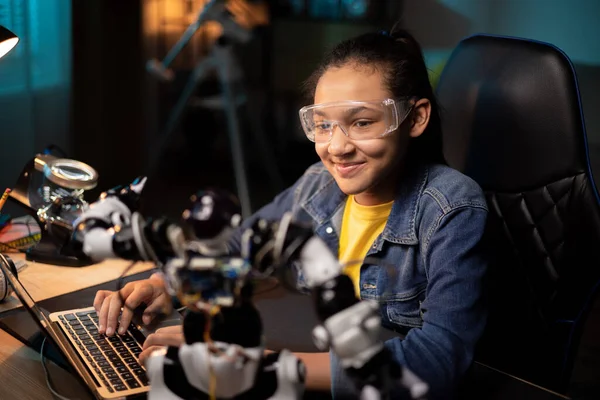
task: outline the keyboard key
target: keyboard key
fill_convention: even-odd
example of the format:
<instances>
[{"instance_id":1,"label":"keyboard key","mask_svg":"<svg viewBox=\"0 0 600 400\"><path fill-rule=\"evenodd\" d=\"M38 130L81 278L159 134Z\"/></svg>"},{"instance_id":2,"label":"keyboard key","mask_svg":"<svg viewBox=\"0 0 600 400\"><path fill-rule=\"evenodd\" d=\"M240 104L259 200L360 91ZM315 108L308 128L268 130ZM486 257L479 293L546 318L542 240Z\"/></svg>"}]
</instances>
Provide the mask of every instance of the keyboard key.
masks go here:
<instances>
[{"instance_id":1,"label":"keyboard key","mask_svg":"<svg viewBox=\"0 0 600 400\"><path fill-rule=\"evenodd\" d=\"M108 361L109 361L114 364L117 363L121 363L121 358L117 355L110 355L112 356L108 356Z\"/></svg>"},{"instance_id":2,"label":"keyboard key","mask_svg":"<svg viewBox=\"0 0 600 400\"><path fill-rule=\"evenodd\" d=\"M136 381L138 380L132 379L128 379L130 380L126 380L127 385L131 388L139 388L140 386L140 384Z\"/></svg>"},{"instance_id":3,"label":"keyboard key","mask_svg":"<svg viewBox=\"0 0 600 400\"><path fill-rule=\"evenodd\" d=\"M142 384L144 386L148 386L149 382L147 376L145 375L141 376L138 376L138 378Z\"/></svg>"},{"instance_id":4,"label":"keyboard key","mask_svg":"<svg viewBox=\"0 0 600 400\"><path fill-rule=\"evenodd\" d=\"M115 384L114 389L118 391L122 391L127 390L127 387L123 385L116 385Z\"/></svg>"},{"instance_id":5,"label":"keyboard key","mask_svg":"<svg viewBox=\"0 0 600 400\"><path fill-rule=\"evenodd\" d=\"M117 373L120 374L128 373L129 372L128 368L127 368L123 366L121 367L117 367L116 370Z\"/></svg>"},{"instance_id":6,"label":"keyboard key","mask_svg":"<svg viewBox=\"0 0 600 400\"><path fill-rule=\"evenodd\" d=\"M123 384L122 380L117 377L115 378L110 379L110 383L113 385L123 385Z\"/></svg>"},{"instance_id":7,"label":"keyboard key","mask_svg":"<svg viewBox=\"0 0 600 400\"><path fill-rule=\"evenodd\" d=\"M110 355L108 354L113 353L112 351L112 347L109 345L105 343L103 344L99 344L98 346L106 355Z\"/></svg>"},{"instance_id":8,"label":"keyboard key","mask_svg":"<svg viewBox=\"0 0 600 400\"><path fill-rule=\"evenodd\" d=\"M97 355L93 357L96 362L105 361L107 360L105 359L104 355L100 354L101 355Z\"/></svg>"},{"instance_id":9,"label":"keyboard key","mask_svg":"<svg viewBox=\"0 0 600 400\"><path fill-rule=\"evenodd\" d=\"M102 371L106 374L114 373L115 372L113 368L110 366L104 366L106 367L102 367Z\"/></svg>"},{"instance_id":10,"label":"keyboard key","mask_svg":"<svg viewBox=\"0 0 600 400\"><path fill-rule=\"evenodd\" d=\"M133 357L127 357L123 359L124 362L129 365L132 364L138 364L138 360Z\"/></svg>"},{"instance_id":11,"label":"keyboard key","mask_svg":"<svg viewBox=\"0 0 600 400\"><path fill-rule=\"evenodd\" d=\"M138 377L143 376L145 376L145 371L141 368L137 367L139 368L135 368L132 370L134 374L138 376Z\"/></svg>"},{"instance_id":12,"label":"keyboard key","mask_svg":"<svg viewBox=\"0 0 600 400\"><path fill-rule=\"evenodd\" d=\"M75 320L78 318L73 314L67 314L63 317L65 317L65 319L69 321Z\"/></svg>"},{"instance_id":13,"label":"keyboard key","mask_svg":"<svg viewBox=\"0 0 600 400\"><path fill-rule=\"evenodd\" d=\"M80 311L82 312L77 312L76 315L80 317L85 316L83 315L88 315L92 313L96 314L95 313L95 311Z\"/></svg>"},{"instance_id":14,"label":"keyboard key","mask_svg":"<svg viewBox=\"0 0 600 400\"><path fill-rule=\"evenodd\" d=\"M128 373L125 373L121 375L121 378L125 380L134 379L134 376L132 374Z\"/></svg>"}]
</instances>

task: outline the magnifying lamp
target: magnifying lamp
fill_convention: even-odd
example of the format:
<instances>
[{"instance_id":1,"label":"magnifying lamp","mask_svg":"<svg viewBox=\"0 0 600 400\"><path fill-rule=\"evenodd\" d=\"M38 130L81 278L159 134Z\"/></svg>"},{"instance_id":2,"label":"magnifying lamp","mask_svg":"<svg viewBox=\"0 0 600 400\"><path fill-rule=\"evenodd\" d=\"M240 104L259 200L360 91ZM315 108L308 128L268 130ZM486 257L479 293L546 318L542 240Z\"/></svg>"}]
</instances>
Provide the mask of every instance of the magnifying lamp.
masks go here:
<instances>
[{"instance_id":1,"label":"magnifying lamp","mask_svg":"<svg viewBox=\"0 0 600 400\"><path fill-rule=\"evenodd\" d=\"M97 184L98 178L98 174L94 168L82 162L75 160L63 158L51 158L47 156L38 156L35 161L36 163L36 169L40 170L49 181L61 187L71 189L81 189L86 190L93 189Z\"/></svg>"},{"instance_id":2,"label":"magnifying lamp","mask_svg":"<svg viewBox=\"0 0 600 400\"><path fill-rule=\"evenodd\" d=\"M26 260L42 262L42 263L75 267L89 265L92 260L82 259L75 256L69 245L73 222L87 205L83 197L84 191L95 188L98 182L98 173L94 168L80 161L66 158L62 158L49 154L38 154L26 164L9 197L25 207L36 220L40 226L42 233L41 241L26 251Z\"/></svg>"},{"instance_id":3,"label":"magnifying lamp","mask_svg":"<svg viewBox=\"0 0 600 400\"><path fill-rule=\"evenodd\" d=\"M0 25L0 58L1 58L16 46L19 40L19 38L12 32L4 27Z\"/></svg>"}]
</instances>

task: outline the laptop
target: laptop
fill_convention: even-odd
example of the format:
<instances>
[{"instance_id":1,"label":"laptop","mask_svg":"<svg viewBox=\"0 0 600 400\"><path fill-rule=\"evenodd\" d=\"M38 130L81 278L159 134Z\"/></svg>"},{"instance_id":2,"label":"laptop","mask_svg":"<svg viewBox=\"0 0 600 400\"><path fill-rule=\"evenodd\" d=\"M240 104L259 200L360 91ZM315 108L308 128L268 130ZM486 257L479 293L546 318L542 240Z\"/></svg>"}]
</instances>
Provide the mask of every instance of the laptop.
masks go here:
<instances>
[{"instance_id":1,"label":"laptop","mask_svg":"<svg viewBox=\"0 0 600 400\"><path fill-rule=\"evenodd\" d=\"M144 368L138 361L138 356L142 350L143 342L148 335L159 328L183 323L181 315L176 310L150 329L142 325L140 318L134 318L126 334L109 337L98 333L98 317L93 307L49 313L38 306L11 270L12 259L0 253L0 269L24 307L33 318L47 338L64 357L66 362L72 367L95 397L99 400L121 398L142 394L149 391L149 384Z\"/></svg>"}]
</instances>

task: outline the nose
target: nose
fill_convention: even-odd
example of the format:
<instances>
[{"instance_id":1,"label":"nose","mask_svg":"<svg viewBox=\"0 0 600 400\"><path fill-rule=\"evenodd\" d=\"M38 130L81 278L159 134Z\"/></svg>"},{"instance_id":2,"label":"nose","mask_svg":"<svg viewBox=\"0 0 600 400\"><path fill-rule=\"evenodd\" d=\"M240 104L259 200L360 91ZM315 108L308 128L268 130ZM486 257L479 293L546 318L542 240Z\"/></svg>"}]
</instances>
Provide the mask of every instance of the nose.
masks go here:
<instances>
[{"instance_id":1,"label":"nose","mask_svg":"<svg viewBox=\"0 0 600 400\"><path fill-rule=\"evenodd\" d=\"M354 148L351 141L346 135L340 126L336 124L333 128L328 148L328 152L332 155L337 156L341 156L345 154L350 153Z\"/></svg>"}]
</instances>

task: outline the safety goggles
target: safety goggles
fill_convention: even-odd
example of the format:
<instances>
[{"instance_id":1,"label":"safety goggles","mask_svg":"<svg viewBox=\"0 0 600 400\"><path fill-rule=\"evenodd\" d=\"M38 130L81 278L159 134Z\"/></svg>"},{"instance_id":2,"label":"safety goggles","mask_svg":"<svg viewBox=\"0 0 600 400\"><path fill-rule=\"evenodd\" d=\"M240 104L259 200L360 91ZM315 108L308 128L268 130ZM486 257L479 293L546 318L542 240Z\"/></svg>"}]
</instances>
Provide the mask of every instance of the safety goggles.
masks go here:
<instances>
[{"instance_id":1,"label":"safety goggles","mask_svg":"<svg viewBox=\"0 0 600 400\"><path fill-rule=\"evenodd\" d=\"M366 140L380 138L393 133L406 118L412 109L411 97L396 100L390 99L375 101L343 101L310 105L300 109L299 116L304 131L309 140L318 143L322 143L330 141L336 126L349 138L353 140Z\"/></svg>"}]
</instances>

